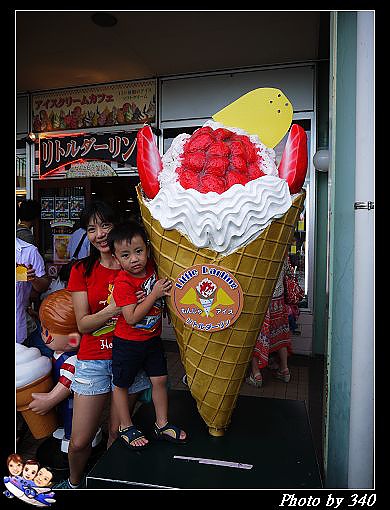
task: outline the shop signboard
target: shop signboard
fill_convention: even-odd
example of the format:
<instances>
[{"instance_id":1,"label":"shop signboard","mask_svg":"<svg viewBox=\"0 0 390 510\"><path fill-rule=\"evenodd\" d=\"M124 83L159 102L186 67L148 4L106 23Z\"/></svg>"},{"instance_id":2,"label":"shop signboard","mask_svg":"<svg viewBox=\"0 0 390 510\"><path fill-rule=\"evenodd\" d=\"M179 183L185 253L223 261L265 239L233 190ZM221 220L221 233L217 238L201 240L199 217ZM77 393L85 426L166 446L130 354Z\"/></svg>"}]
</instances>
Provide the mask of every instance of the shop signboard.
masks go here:
<instances>
[{"instance_id":1,"label":"shop signboard","mask_svg":"<svg viewBox=\"0 0 390 510\"><path fill-rule=\"evenodd\" d=\"M154 123L156 119L156 79L139 80L110 84L55 90L32 95L32 124L34 133L105 127L123 125L129 125L149 123Z\"/></svg>"},{"instance_id":2,"label":"shop signboard","mask_svg":"<svg viewBox=\"0 0 390 510\"><path fill-rule=\"evenodd\" d=\"M39 174L40 178L44 177L51 173L62 166L78 162L93 161L105 161L110 162L114 161L136 167L136 154L135 150L137 130L132 132L98 133L77 133L70 135L62 135L44 136L39 138Z\"/></svg>"}]
</instances>

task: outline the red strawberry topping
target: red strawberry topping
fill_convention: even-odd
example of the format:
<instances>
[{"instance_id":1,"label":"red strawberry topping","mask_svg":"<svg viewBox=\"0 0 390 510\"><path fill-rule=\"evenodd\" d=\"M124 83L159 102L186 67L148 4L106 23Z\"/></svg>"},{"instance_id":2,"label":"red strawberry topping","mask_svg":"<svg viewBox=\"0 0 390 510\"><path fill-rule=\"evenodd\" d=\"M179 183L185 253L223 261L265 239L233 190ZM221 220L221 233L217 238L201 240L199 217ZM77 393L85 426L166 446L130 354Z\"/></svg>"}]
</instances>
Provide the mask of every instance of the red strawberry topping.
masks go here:
<instances>
[{"instance_id":1,"label":"red strawberry topping","mask_svg":"<svg viewBox=\"0 0 390 510\"><path fill-rule=\"evenodd\" d=\"M229 165L229 159L226 157L209 157L206 162L204 166L204 172L208 174L213 174L219 176L224 176Z\"/></svg>"},{"instance_id":2,"label":"red strawberry topping","mask_svg":"<svg viewBox=\"0 0 390 510\"><path fill-rule=\"evenodd\" d=\"M249 180L247 177L240 173L234 171L230 171L227 177L228 188L234 185L235 184L240 184L245 185Z\"/></svg>"},{"instance_id":3,"label":"red strawberry topping","mask_svg":"<svg viewBox=\"0 0 390 510\"><path fill-rule=\"evenodd\" d=\"M195 139L190 138L186 144L187 150L188 152L205 151L207 150L209 146L213 143L214 140L210 134L201 134L194 138Z\"/></svg>"},{"instance_id":4,"label":"red strawberry topping","mask_svg":"<svg viewBox=\"0 0 390 510\"><path fill-rule=\"evenodd\" d=\"M223 178L213 175L209 174L205 174L202 179L198 190L202 193L206 193L211 191L219 193L221 193L219 190L225 186L225 182Z\"/></svg>"},{"instance_id":5,"label":"red strawberry topping","mask_svg":"<svg viewBox=\"0 0 390 510\"><path fill-rule=\"evenodd\" d=\"M193 153L189 153L185 155L184 161L184 165L189 169L196 172L200 172L203 168L205 164L206 160L206 156L204 152L195 152Z\"/></svg>"},{"instance_id":6,"label":"red strawberry topping","mask_svg":"<svg viewBox=\"0 0 390 510\"><path fill-rule=\"evenodd\" d=\"M261 168L263 158L257 154L257 148L246 135L239 135L225 128L219 128L215 130L207 126L199 129L188 139L184 146L181 165L177 170L180 184L186 189L192 188L204 193L211 191L221 194L235 184L245 185L249 181L265 175Z\"/></svg>"}]
</instances>

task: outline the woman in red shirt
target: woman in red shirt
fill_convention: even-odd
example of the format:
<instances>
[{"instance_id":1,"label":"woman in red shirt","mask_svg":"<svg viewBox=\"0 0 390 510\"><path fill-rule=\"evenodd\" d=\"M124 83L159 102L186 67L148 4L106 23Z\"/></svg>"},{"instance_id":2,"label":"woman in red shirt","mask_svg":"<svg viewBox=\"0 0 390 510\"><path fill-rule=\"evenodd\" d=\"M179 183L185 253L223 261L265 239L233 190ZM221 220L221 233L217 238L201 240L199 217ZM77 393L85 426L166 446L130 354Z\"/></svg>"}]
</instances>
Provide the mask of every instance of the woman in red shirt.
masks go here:
<instances>
[{"instance_id":1,"label":"woman in red shirt","mask_svg":"<svg viewBox=\"0 0 390 510\"><path fill-rule=\"evenodd\" d=\"M71 438L68 453L70 473L69 479L59 483L55 488L77 488L81 487L84 470L91 452L93 439L98 429L105 404L112 388L112 343L114 327L121 309L116 306L111 295L114 281L120 270L119 264L112 255L107 240L107 235L114 225L115 219L112 209L103 202L96 201L90 203L81 216L80 221L87 232L87 236L90 243L90 255L76 263L72 268L67 289L71 292L78 328L82 336L75 366L75 373L71 388L74 392L74 402ZM139 376L128 393L136 393L151 386L146 376ZM112 408L109 445L111 444L118 429L118 419Z\"/></svg>"}]
</instances>

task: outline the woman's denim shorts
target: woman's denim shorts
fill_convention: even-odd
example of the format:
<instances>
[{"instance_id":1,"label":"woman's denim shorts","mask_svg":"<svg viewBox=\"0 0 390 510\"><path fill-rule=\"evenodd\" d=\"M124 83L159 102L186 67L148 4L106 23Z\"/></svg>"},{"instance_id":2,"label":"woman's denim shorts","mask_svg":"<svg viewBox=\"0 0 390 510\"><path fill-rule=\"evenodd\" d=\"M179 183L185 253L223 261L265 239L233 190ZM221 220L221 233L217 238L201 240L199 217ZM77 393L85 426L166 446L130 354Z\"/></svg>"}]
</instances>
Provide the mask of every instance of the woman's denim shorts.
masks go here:
<instances>
[{"instance_id":1,"label":"woman's denim shorts","mask_svg":"<svg viewBox=\"0 0 390 510\"><path fill-rule=\"evenodd\" d=\"M77 360L75 364L75 372L73 381L71 385L71 390L76 393L82 395L97 395L111 392L113 387L112 378L112 360ZM140 369L132 385L129 389L129 394L140 392L151 387L150 381L145 372Z\"/></svg>"}]
</instances>

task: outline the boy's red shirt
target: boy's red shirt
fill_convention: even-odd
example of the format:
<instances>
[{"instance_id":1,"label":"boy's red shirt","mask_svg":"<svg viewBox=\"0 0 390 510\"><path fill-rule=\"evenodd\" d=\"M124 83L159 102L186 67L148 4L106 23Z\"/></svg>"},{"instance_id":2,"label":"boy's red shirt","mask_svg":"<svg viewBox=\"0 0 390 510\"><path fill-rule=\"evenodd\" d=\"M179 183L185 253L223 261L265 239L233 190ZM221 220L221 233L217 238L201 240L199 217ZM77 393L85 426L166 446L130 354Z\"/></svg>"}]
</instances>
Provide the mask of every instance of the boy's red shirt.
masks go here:
<instances>
[{"instance_id":1,"label":"boy's red shirt","mask_svg":"<svg viewBox=\"0 0 390 510\"><path fill-rule=\"evenodd\" d=\"M154 285L158 278L152 262L149 258L146 267L146 276L141 278L135 277L125 271L121 270L115 281L113 295L116 305L122 307L128 305L137 303L136 292L140 290L144 291L147 296L152 290ZM115 329L115 336L125 339L136 341L144 341L156 336L160 336L162 328L162 299L158 299L144 318L134 326L127 324L122 314L118 318Z\"/></svg>"},{"instance_id":2,"label":"boy's red shirt","mask_svg":"<svg viewBox=\"0 0 390 510\"><path fill-rule=\"evenodd\" d=\"M86 277L83 263L75 264L72 268L67 288L70 292L81 291L86 291L91 315L106 307L111 296L114 282L120 271L119 269L110 269L103 266L97 261L93 268L90 276ZM113 318L95 332L83 334L81 340L77 358L81 360L90 360L94 359L103 360L112 358L112 340L114 333L116 318Z\"/></svg>"}]
</instances>

